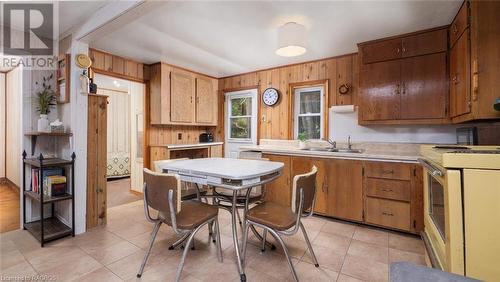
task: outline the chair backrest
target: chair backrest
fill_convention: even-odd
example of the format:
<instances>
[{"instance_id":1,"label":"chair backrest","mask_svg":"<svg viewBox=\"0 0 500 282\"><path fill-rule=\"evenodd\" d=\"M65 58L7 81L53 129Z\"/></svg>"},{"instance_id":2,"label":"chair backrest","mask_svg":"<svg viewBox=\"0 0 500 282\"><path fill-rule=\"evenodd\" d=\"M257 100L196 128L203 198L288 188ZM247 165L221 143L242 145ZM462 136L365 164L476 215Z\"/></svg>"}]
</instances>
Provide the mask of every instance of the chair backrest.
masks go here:
<instances>
[{"instance_id":1,"label":"chair backrest","mask_svg":"<svg viewBox=\"0 0 500 282\"><path fill-rule=\"evenodd\" d=\"M299 205L300 199L300 189L302 189L304 198L303 205L301 213L307 212L312 213L314 206L314 202L316 191L316 183L317 167L313 166L311 171L307 173L294 176L293 182L292 195L292 199L291 206L293 211L295 212Z\"/></svg>"},{"instance_id":2,"label":"chair backrest","mask_svg":"<svg viewBox=\"0 0 500 282\"><path fill-rule=\"evenodd\" d=\"M180 178L177 174L156 173L144 167L144 180L145 184L144 189L144 195L146 204L150 207L164 214L170 214L170 204L172 204L175 213L180 212L181 206L181 183ZM172 202L169 201L169 191L172 190Z\"/></svg>"},{"instance_id":3,"label":"chair backrest","mask_svg":"<svg viewBox=\"0 0 500 282\"><path fill-rule=\"evenodd\" d=\"M187 160L189 159L187 158L179 158L177 159L172 159L162 160L154 161L155 172L159 173L163 173L163 169L161 167L162 164L170 163L174 161Z\"/></svg>"}]
</instances>

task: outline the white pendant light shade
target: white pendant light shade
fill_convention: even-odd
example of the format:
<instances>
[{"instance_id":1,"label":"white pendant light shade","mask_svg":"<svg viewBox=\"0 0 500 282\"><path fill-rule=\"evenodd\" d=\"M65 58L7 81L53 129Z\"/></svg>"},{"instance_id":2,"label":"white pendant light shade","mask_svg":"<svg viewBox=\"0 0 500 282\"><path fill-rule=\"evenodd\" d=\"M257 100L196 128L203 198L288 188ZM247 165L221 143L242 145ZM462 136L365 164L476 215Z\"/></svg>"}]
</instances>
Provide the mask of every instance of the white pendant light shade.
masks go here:
<instances>
[{"instance_id":1,"label":"white pendant light shade","mask_svg":"<svg viewBox=\"0 0 500 282\"><path fill-rule=\"evenodd\" d=\"M289 22L282 26L278 28L278 48L275 53L280 56L289 57L298 56L304 54L306 51L305 45L306 39L306 30L304 26L293 22Z\"/></svg>"}]
</instances>

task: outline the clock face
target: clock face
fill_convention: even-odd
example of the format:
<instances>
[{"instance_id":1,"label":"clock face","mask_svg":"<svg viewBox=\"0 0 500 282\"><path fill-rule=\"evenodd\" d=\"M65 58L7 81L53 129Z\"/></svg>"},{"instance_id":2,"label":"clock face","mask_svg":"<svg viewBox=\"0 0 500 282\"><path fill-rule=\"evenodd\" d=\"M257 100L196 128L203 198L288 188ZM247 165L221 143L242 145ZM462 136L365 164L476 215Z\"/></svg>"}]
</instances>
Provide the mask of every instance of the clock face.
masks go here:
<instances>
[{"instance_id":1,"label":"clock face","mask_svg":"<svg viewBox=\"0 0 500 282\"><path fill-rule=\"evenodd\" d=\"M271 106L275 105L278 102L279 98L279 93L277 89L273 88L268 88L264 91L262 99L265 105Z\"/></svg>"}]
</instances>

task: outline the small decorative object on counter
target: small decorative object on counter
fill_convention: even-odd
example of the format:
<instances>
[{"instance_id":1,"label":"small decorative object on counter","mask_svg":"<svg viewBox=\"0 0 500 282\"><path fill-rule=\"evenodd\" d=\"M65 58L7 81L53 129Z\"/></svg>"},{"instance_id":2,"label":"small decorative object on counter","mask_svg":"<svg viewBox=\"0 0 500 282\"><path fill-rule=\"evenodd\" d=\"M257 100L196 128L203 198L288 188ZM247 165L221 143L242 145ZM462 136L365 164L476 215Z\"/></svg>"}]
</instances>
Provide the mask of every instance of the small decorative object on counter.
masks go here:
<instances>
[{"instance_id":1,"label":"small decorative object on counter","mask_svg":"<svg viewBox=\"0 0 500 282\"><path fill-rule=\"evenodd\" d=\"M307 149L308 147L308 136L307 132L300 132L298 135L299 145L299 149Z\"/></svg>"},{"instance_id":2,"label":"small decorative object on counter","mask_svg":"<svg viewBox=\"0 0 500 282\"><path fill-rule=\"evenodd\" d=\"M49 77L43 77L42 86L42 90L36 93L36 99L38 104L37 106L37 110L40 114L40 118L38 119L37 126L37 130L40 132L50 132L49 120L48 120L47 116L50 112L50 108L55 106L57 99L56 94L51 85L51 81L53 77L52 73ZM35 82L36 85L39 85L39 82Z\"/></svg>"},{"instance_id":3,"label":"small decorative object on counter","mask_svg":"<svg viewBox=\"0 0 500 282\"><path fill-rule=\"evenodd\" d=\"M63 123L58 119L57 119L51 123L50 124L50 131L53 132L61 133L65 132L65 129Z\"/></svg>"}]
</instances>

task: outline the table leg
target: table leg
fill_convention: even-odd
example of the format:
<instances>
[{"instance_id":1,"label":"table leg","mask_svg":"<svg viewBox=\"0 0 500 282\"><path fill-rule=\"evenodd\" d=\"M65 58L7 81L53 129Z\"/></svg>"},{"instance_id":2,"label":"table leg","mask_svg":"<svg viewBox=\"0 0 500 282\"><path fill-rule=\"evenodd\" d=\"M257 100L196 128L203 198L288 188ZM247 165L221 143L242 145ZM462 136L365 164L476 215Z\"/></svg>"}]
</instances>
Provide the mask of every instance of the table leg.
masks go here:
<instances>
[{"instance_id":1,"label":"table leg","mask_svg":"<svg viewBox=\"0 0 500 282\"><path fill-rule=\"evenodd\" d=\"M237 208L237 190L234 190L233 193L232 217L232 225L233 241L236 254L237 258L238 269L240 276L240 280L242 281L246 281L246 276L243 269L242 265L241 256L238 239L237 230L237 225L238 225L236 216Z\"/></svg>"}]
</instances>

